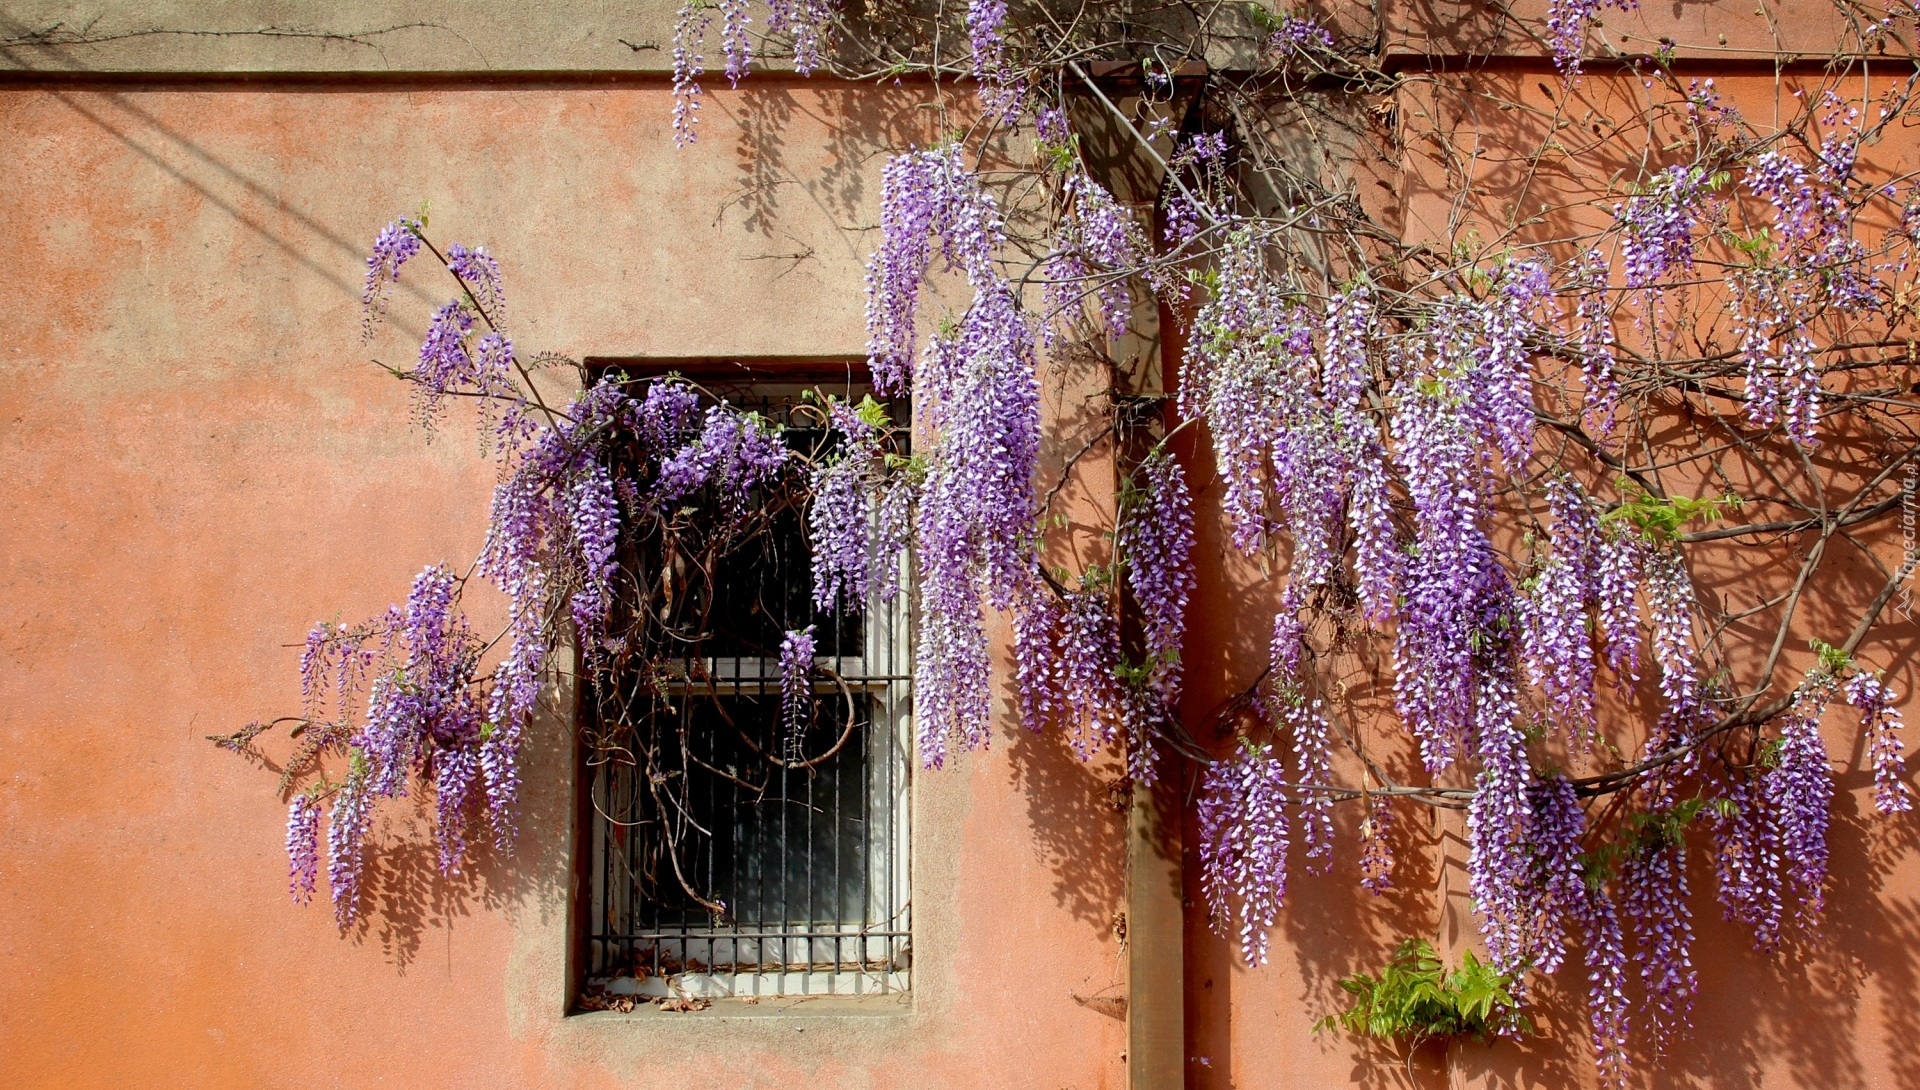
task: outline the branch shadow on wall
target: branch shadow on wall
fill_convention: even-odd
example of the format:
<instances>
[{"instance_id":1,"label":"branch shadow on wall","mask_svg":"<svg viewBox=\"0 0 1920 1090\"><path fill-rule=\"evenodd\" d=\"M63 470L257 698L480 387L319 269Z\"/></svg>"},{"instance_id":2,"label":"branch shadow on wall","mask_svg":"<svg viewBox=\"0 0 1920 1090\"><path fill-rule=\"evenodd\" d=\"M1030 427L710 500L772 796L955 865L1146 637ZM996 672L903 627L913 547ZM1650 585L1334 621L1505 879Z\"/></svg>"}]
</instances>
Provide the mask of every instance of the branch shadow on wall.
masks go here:
<instances>
[{"instance_id":1,"label":"branch shadow on wall","mask_svg":"<svg viewBox=\"0 0 1920 1090\"><path fill-rule=\"evenodd\" d=\"M569 685L563 685L529 724L520 757L523 788L516 814L517 834L503 852L478 805L472 808L467 834L471 850L454 873L441 872L429 797L410 798L389 804L368 844L363 883L364 916L347 933L355 942L374 943L403 976L421 954L426 936L435 931L451 932L461 921L478 914L503 915L512 922L520 912L532 912L542 924L567 911L572 851L574 730L568 716L555 710L573 707Z\"/></svg>"}]
</instances>

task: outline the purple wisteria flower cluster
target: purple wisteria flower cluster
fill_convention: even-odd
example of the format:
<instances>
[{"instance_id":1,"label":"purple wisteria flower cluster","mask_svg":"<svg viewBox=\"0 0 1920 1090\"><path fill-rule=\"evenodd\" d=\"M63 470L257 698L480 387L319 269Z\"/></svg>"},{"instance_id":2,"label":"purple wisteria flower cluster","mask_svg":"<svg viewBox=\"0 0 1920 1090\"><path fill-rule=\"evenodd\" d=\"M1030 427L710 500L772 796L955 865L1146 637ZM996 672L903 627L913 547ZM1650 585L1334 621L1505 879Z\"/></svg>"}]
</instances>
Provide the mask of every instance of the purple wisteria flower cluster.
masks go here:
<instances>
[{"instance_id":1,"label":"purple wisteria flower cluster","mask_svg":"<svg viewBox=\"0 0 1920 1090\"><path fill-rule=\"evenodd\" d=\"M1280 14L1278 29L1271 34L1265 44L1265 50L1283 64L1306 59L1316 53L1327 53L1335 48L1335 38L1318 20L1291 12Z\"/></svg>"},{"instance_id":2,"label":"purple wisteria flower cluster","mask_svg":"<svg viewBox=\"0 0 1920 1090\"><path fill-rule=\"evenodd\" d=\"M508 616L503 648L490 654L458 606L464 581L440 564L422 571L406 601L365 625L316 625L301 658L303 701L311 732L299 757L319 778L295 796L288 815L291 892L304 901L317 885L321 802L330 799L325 832L328 878L337 919L344 928L360 918L366 839L377 803L407 795L415 784L432 790L441 870L455 874L469 854L468 827L483 809L497 849L507 849L515 833L520 751L566 618L590 672L628 649L608 628L622 590L621 549L633 520L665 517L704 489L722 518L745 519L753 496L786 475L794 457L771 421L722 402L707 405L693 388L668 376L636 386L610 373L556 412L533 393L502 329L507 304L498 264L484 248L453 244L443 260L465 294L433 312L416 369L404 374L421 396L423 416L432 419L457 395L507 407L477 414L500 464L488 531L474 570L505 593ZM370 269L365 303L369 325L377 319L399 269L421 246L418 224L402 220L382 231ZM897 501L859 519L895 556L904 539L905 512ZM322 758L343 758L338 780L330 779ZM639 461L616 473L615 449ZM791 640L783 659L812 658ZM868 576L861 570L854 591L864 597ZM858 414L846 412L843 426L859 426Z\"/></svg>"},{"instance_id":3,"label":"purple wisteria flower cluster","mask_svg":"<svg viewBox=\"0 0 1920 1090\"><path fill-rule=\"evenodd\" d=\"M1083 299L1091 295L1099 319L1098 326L1110 337L1123 336L1132 320L1134 301L1126 282L1129 274L1142 268L1152 250L1141 227L1107 190L1081 172L1067 176L1061 195L1071 213L1055 236L1056 251L1047 262L1046 311L1057 320L1078 312ZM1050 339L1057 338L1054 321L1045 326Z\"/></svg>"},{"instance_id":4,"label":"purple wisteria flower cluster","mask_svg":"<svg viewBox=\"0 0 1920 1090\"><path fill-rule=\"evenodd\" d=\"M814 626L810 625L805 630L785 632L779 652L782 741L787 762L794 763L802 758L804 736L810 722L813 701L811 676L816 652Z\"/></svg>"},{"instance_id":5,"label":"purple wisteria flower cluster","mask_svg":"<svg viewBox=\"0 0 1920 1090\"><path fill-rule=\"evenodd\" d=\"M1233 926L1248 965L1265 964L1269 931L1277 917L1287 886L1287 859L1291 837L1287 808L1290 801L1284 763L1268 750L1243 747L1232 756L1208 766L1197 803L1202 885L1214 931L1224 937Z\"/></svg>"},{"instance_id":6,"label":"purple wisteria flower cluster","mask_svg":"<svg viewBox=\"0 0 1920 1090\"><path fill-rule=\"evenodd\" d=\"M1035 551L1038 508L1033 486L1040 445L1039 397L1034 355L1035 328L1021 307L1018 293L996 264L1005 233L998 208L955 148L898 155L883 171L880 245L867 266L869 363L876 389L884 394L914 389L916 415L932 441L925 455L913 536L918 575L919 627L914 667L921 760L930 767L943 763L953 741L968 750L987 742L991 702L982 602L1003 611L1029 599L1039 576ZM917 310L936 244L948 268L963 274L974 296L964 315L934 332L916 364Z\"/></svg>"},{"instance_id":7,"label":"purple wisteria flower cluster","mask_svg":"<svg viewBox=\"0 0 1920 1090\"><path fill-rule=\"evenodd\" d=\"M363 322L363 339L370 338L379 319L383 315L402 268L418 251L420 246L420 224L403 217L383 228L376 239L371 253L366 260L367 270L362 298Z\"/></svg>"},{"instance_id":8,"label":"purple wisteria flower cluster","mask_svg":"<svg viewBox=\"0 0 1920 1090\"><path fill-rule=\"evenodd\" d=\"M1709 198L1708 179L1699 169L1676 165L1663 169L1614 212L1621 228L1621 253L1628 288L1650 287L1675 274L1692 272L1697 228L1709 213L1705 205Z\"/></svg>"},{"instance_id":9,"label":"purple wisteria flower cluster","mask_svg":"<svg viewBox=\"0 0 1920 1090\"><path fill-rule=\"evenodd\" d=\"M1859 712L1868 741L1868 752L1874 775L1876 807L1880 813L1888 815L1906 812L1913 808L1913 792L1905 780L1902 740L1899 733L1903 722L1892 692L1877 676L1858 671L1846 682L1845 691L1847 702Z\"/></svg>"},{"instance_id":10,"label":"purple wisteria flower cluster","mask_svg":"<svg viewBox=\"0 0 1920 1090\"><path fill-rule=\"evenodd\" d=\"M1468 890L1490 965L1527 999L1530 978L1584 962L1593 1046L1604 1081L1625 1079L1632 1027L1659 1053L1687 1028L1697 988L1688 851L1709 852L1721 909L1770 952L1823 912L1835 783L1820 720L1841 696L1859 712L1881 812L1911 810L1894 695L1880 679L1831 654L1766 721L1733 680L1714 586L1694 587L1702 535L1680 528L1715 502L1669 498L1664 441L1646 434L1650 357L1719 398L1743 370L1746 422L1807 449L1847 387L1823 388L1820 316L1864 316L1889 295L1854 228L1861 205L1858 109L1830 101L1821 138L1785 134L1745 146L1738 163L1657 164L1614 208L1601 242L1573 257L1519 244L1479 256L1457 238L1452 266L1389 274L1355 256L1304 253L1338 212L1282 193L1261 213L1234 180L1252 165L1212 115L1154 122L1150 140L1172 140L1157 237L1096 178L1063 102L1016 70L1044 40L1002 0L968 0L964 49L989 119L1031 111L1043 184L1014 199L970 138L892 156L880 174L878 244L866 265L867 362L875 395L912 398L910 426L877 403L809 395L824 445L803 455L800 434L677 378L591 377L563 408L540 399L508 333L501 268L484 247L429 247L420 222L397 220L375 241L362 297L369 330L421 248L441 259L462 290L431 315L410 380L428 425L475 397L501 470L477 574L507 596L505 638L481 641L458 609L463 580L439 564L422 571L405 603L359 627L317 626L300 665L316 760L288 796L289 888L297 901L317 891L322 832L335 913L344 927L362 913L364 855L377 804L431 788L443 871L458 870L480 814L500 848L512 837L525 732L569 633L589 673L631 656L646 527L698 506L717 535L764 514L780 485L811 545L811 606L821 617L893 597L910 568L917 756L929 768L989 743L996 714L995 641L1010 635L1012 700L1025 727L1061 731L1080 758L1123 746L1130 780L1150 781L1170 749L1204 762L1196 795L1201 886L1214 927L1252 964L1264 963L1295 855L1323 874L1335 865L1336 802L1362 800L1357 869L1371 893L1392 887L1394 807L1410 797L1465 809ZM1088 401L1107 429L1063 462L1061 485L1096 461L1120 483L1104 556L1036 488L1044 443L1039 348L1070 340L1119 375L1118 347L1151 307L1172 315L1180 369ZM1192 729L1185 644L1200 571L1215 563L1261 572L1274 612L1264 671L1217 714L1218 735ZM728 79L742 79L754 56L744 1L682 6L674 40L675 140L693 140L708 24L718 18ZM1391 647L1391 703L1419 760L1381 759L1338 715L1358 701L1331 662ZM780 754L795 763L813 714L817 638L805 615L778 621ZM1735 346L1668 359L1682 332L1669 321L1698 276L1725 285ZM834 0L773 0L764 29L789 37L802 75L820 66ZM1598 12L1633 0L1552 0L1547 23L1556 64L1573 81ZM1265 48L1279 62L1336 62L1322 24L1286 13ZM1738 120L1708 84L1684 98L1692 135L1725 150ZM1195 510L1219 518L1230 551L1202 556ZM1646 706L1658 717L1641 735L1621 730L1619 708ZM1142 64L1150 98L1174 87L1171 68ZM1028 237L1029 215L1054 217L1046 235Z\"/></svg>"},{"instance_id":11,"label":"purple wisteria flower cluster","mask_svg":"<svg viewBox=\"0 0 1920 1090\"><path fill-rule=\"evenodd\" d=\"M1589 31L1600 11L1609 8L1632 12L1638 8L1638 0L1549 0L1546 26L1555 65L1569 81L1579 76Z\"/></svg>"},{"instance_id":12,"label":"purple wisteria flower cluster","mask_svg":"<svg viewBox=\"0 0 1920 1090\"><path fill-rule=\"evenodd\" d=\"M1147 683L1169 707L1177 703L1183 666L1180 655L1186 627L1186 611L1197 582L1190 561L1194 541L1192 505L1183 470L1164 448L1144 459L1137 472L1138 487L1129 500L1117 533L1117 548L1125 564L1127 583L1140 614Z\"/></svg>"},{"instance_id":13,"label":"purple wisteria flower cluster","mask_svg":"<svg viewBox=\"0 0 1920 1090\"><path fill-rule=\"evenodd\" d=\"M710 7L702 0L686 0L676 13L672 44L672 87L673 95L672 126L675 145L685 148L697 140L698 114L701 98L700 76L704 74L704 38L711 21Z\"/></svg>"}]
</instances>

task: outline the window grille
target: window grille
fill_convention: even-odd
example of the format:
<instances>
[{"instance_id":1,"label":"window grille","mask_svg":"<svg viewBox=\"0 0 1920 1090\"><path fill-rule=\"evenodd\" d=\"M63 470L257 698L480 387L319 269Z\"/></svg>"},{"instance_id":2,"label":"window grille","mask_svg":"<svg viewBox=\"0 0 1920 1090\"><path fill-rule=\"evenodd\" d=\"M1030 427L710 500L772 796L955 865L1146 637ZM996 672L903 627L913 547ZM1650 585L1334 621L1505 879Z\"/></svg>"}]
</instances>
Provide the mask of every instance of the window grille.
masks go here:
<instances>
[{"instance_id":1,"label":"window grille","mask_svg":"<svg viewBox=\"0 0 1920 1090\"><path fill-rule=\"evenodd\" d=\"M864 611L819 612L811 602L811 558L801 506L781 510L766 533L715 564L709 580L685 579L688 596L704 595L705 638L657 677L608 677L587 700L589 718L615 707L646 707L654 722L652 762L616 751L591 758L585 968L588 995L650 997L898 994L908 987L910 961L909 836L910 637L906 595L868 602ZM779 650L784 632L815 625L814 712L797 745L782 731ZM735 406L752 407L783 423L789 448L819 455L832 440L793 386L758 385L721 392ZM663 552L642 552L636 565L673 563Z\"/></svg>"}]
</instances>

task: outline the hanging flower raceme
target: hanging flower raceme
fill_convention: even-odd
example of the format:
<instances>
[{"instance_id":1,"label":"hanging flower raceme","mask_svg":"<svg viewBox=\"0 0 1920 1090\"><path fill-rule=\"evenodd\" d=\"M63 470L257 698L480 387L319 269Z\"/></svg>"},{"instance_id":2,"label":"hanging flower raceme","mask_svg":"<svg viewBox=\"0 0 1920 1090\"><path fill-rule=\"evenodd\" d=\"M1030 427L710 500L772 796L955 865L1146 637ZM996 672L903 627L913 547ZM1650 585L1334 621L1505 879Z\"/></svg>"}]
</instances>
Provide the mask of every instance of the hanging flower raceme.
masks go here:
<instances>
[{"instance_id":1,"label":"hanging flower raceme","mask_svg":"<svg viewBox=\"0 0 1920 1090\"><path fill-rule=\"evenodd\" d=\"M1599 525L1585 497L1569 479L1556 478L1547 485L1549 505L1553 515L1552 550L1520 604L1526 639L1521 644L1530 679L1546 693L1551 717L1583 739L1594 724L1594 651L1589 634L1588 604L1595 597L1599 578Z\"/></svg>"},{"instance_id":2,"label":"hanging flower raceme","mask_svg":"<svg viewBox=\"0 0 1920 1090\"><path fill-rule=\"evenodd\" d=\"M1820 733L1820 720L1838 686L1832 675L1817 670L1797 691L1783 728L1774 765L1764 776L1763 787L1766 803L1779 829L1780 866L1800 922L1810 926L1823 911L1829 852L1827 836L1834 788L1828 753Z\"/></svg>"},{"instance_id":3,"label":"hanging flower raceme","mask_svg":"<svg viewBox=\"0 0 1920 1090\"><path fill-rule=\"evenodd\" d=\"M1127 581L1140 614L1147 683L1168 707L1177 701L1182 671L1181 653L1187 604L1197 582L1189 559L1194 542L1191 501L1181 467L1163 448L1146 458L1137 470L1138 487L1127 500L1118 531L1117 547L1125 563Z\"/></svg>"},{"instance_id":4,"label":"hanging flower raceme","mask_svg":"<svg viewBox=\"0 0 1920 1090\"><path fill-rule=\"evenodd\" d=\"M1693 933L1687 899L1685 843L1677 828L1665 827L1678 822L1668 814L1655 814L1638 844L1629 852L1619 875L1627 918L1632 925L1656 1055L1663 1051L1667 1042L1689 1028L1692 1000L1698 981L1691 957Z\"/></svg>"},{"instance_id":5,"label":"hanging flower raceme","mask_svg":"<svg viewBox=\"0 0 1920 1090\"><path fill-rule=\"evenodd\" d=\"M1582 918L1583 906L1590 895L1583 868L1582 845L1587 829L1586 815L1572 783L1562 775L1538 777L1527 789L1528 812L1526 838L1530 856L1526 893L1532 904L1522 914L1525 958L1531 966L1546 975L1557 971L1565 957L1570 928Z\"/></svg>"},{"instance_id":6,"label":"hanging flower raceme","mask_svg":"<svg viewBox=\"0 0 1920 1090\"><path fill-rule=\"evenodd\" d=\"M803 76L810 76L823 62L827 30L831 21L839 12L838 0L768 0L768 30L787 35L792 42L792 59L795 70Z\"/></svg>"},{"instance_id":7,"label":"hanging flower raceme","mask_svg":"<svg viewBox=\"0 0 1920 1090\"><path fill-rule=\"evenodd\" d=\"M915 534L921 621L915 659L916 705L922 760L930 766L943 762L951 739L968 749L986 742L991 703L982 602L1007 610L1033 588L1037 507L1033 484L1040 446L1039 398L1033 353L1035 333L995 259L1003 240L1000 213L955 149L898 155L883 171L881 244L868 264L869 363L878 391L903 392L912 384L918 412L933 441L925 455L926 475L919 487ZM917 368L909 364L917 337L915 311L937 240L948 267L963 272L975 294L963 318L933 334Z\"/></svg>"},{"instance_id":8,"label":"hanging flower raceme","mask_svg":"<svg viewBox=\"0 0 1920 1090\"><path fill-rule=\"evenodd\" d=\"M1492 964L1504 972L1518 971L1525 964L1536 936L1531 915L1530 875L1532 867L1530 787L1531 772L1507 642L1498 635L1499 618L1484 606L1477 639L1483 646L1471 674L1475 677L1473 731L1482 768L1468 812L1468 880ZM1497 601L1498 592L1489 587L1482 601Z\"/></svg>"},{"instance_id":9,"label":"hanging flower raceme","mask_svg":"<svg viewBox=\"0 0 1920 1090\"><path fill-rule=\"evenodd\" d=\"M804 736L809 723L813 701L811 675L814 663L815 650L814 625L803 630L785 632L779 653L782 739L787 762L792 763L802 760Z\"/></svg>"},{"instance_id":10,"label":"hanging flower raceme","mask_svg":"<svg viewBox=\"0 0 1920 1090\"><path fill-rule=\"evenodd\" d=\"M1638 7L1637 0L1550 0L1546 22L1547 31L1555 65L1570 82L1579 75L1588 32L1600 11L1608 7L1630 12Z\"/></svg>"},{"instance_id":11,"label":"hanging flower raceme","mask_svg":"<svg viewBox=\"0 0 1920 1090\"><path fill-rule=\"evenodd\" d=\"M1305 859L1318 861L1316 872L1325 873L1331 868L1333 841L1332 808L1331 731L1322 702L1304 688L1302 663L1306 637L1301 619L1304 593L1298 584L1290 584L1282 596L1281 607L1275 617L1270 645L1271 681L1268 703L1268 721L1284 727L1292 743L1301 794L1302 832Z\"/></svg>"},{"instance_id":12,"label":"hanging flower raceme","mask_svg":"<svg viewBox=\"0 0 1920 1090\"><path fill-rule=\"evenodd\" d=\"M1267 40L1263 48L1281 64L1295 63L1306 59L1317 53L1326 53L1333 50L1335 43L1333 35L1316 20L1290 12L1282 12L1279 27Z\"/></svg>"},{"instance_id":13,"label":"hanging flower raceme","mask_svg":"<svg viewBox=\"0 0 1920 1090\"><path fill-rule=\"evenodd\" d=\"M877 392L886 395L906 392L911 383L917 336L918 300L932 262L936 238L949 269L964 273L978 297L1011 292L995 266L997 252L1004 239L999 212L963 160L960 148L915 152L894 157L883 170L881 192L882 241L867 264L867 320L869 365Z\"/></svg>"},{"instance_id":14,"label":"hanging flower raceme","mask_svg":"<svg viewBox=\"0 0 1920 1090\"><path fill-rule=\"evenodd\" d=\"M1604 255L1591 250L1578 265L1572 288L1575 294L1575 339L1580 361L1584 386L1581 420L1603 443L1611 438L1617 425L1620 391L1617 370L1616 342L1609 305L1608 268Z\"/></svg>"},{"instance_id":15,"label":"hanging flower raceme","mask_svg":"<svg viewBox=\"0 0 1920 1090\"><path fill-rule=\"evenodd\" d=\"M836 401L829 406L830 418L842 444L837 457L822 462L814 468L808 516L813 568L813 601L818 609L830 610L842 602L858 608L870 595L874 565L888 560L876 556L879 496L869 480L880 454L883 421L874 420Z\"/></svg>"},{"instance_id":16,"label":"hanging flower raceme","mask_svg":"<svg viewBox=\"0 0 1920 1090\"><path fill-rule=\"evenodd\" d=\"M1651 621L1654 658L1660 669L1660 687L1667 703L1661 731L1648 742L1650 752L1682 739L1706 714L1694 661L1694 588L1679 550L1668 547L1647 552L1643 574Z\"/></svg>"},{"instance_id":17,"label":"hanging flower raceme","mask_svg":"<svg viewBox=\"0 0 1920 1090\"><path fill-rule=\"evenodd\" d=\"M1118 674L1120 662L1120 625L1107 587L1090 579L1081 588L1068 592L1058 642L1073 747L1083 760L1088 759L1102 746L1111 745L1122 733L1127 705Z\"/></svg>"},{"instance_id":18,"label":"hanging flower raceme","mask_svg":"<svg viewBox=\"0 0 1920 1090\"><path fill-rule=\"evenodd\" d=\"M1764 775L1756 776L1742 770L1732 770L1716 804L1709 812L1716 843L1716 894L1727 920L1749 927L1756 949L1771 952L1779 943L1786 914L1781 868L1781 832Z\"/></svg>"},{"instance_id":19,"label":"hanging flower raceme","mask_svg":"<svg viewBox=\"0 0 1920 1090\"><path fill-rule=\"evenodd\" d=\"M1630 1022L1627 989L1628 974L1625 941L1616 906L1603 887L1592 885L1580 907L1579 919L1583 927L1584 960L1588 979L1589 1021L1597 1069L1604 1086L1624 1086L1629 1064Z\"/></svg>"},{"instance_id":20,"label":"hanging flower raceme","mask_svg":"<svg viewBox=\"0 0 1920 1090\"><path fill-rule=\"evenodd\" d=\"M1004 28L1007 12L1007 0L969 0L965 15L971 53L971 68L974 78L983 82L1004 80L1008 65Z\"/></svg>"},{"instance_id":21,"label":"hanging flower raceme","mask_svg":"<svg viewBox=\"0 0 1920 1090\"><path fill-rule=\"evenodd\" d=\"M363 338L370 338L377 324L384 314L393 286L397 281L402 268L420 249L419 223L402 217L383 228L376 239L372 252L366 260L367 270L362 298Z\"/></svg>"},{"instance_id":22,"label":"hanging flower raceme","mask_svg":"<svg viewBox=\"0 0 1920 1090\"><path fill-rule=\"evenodd\" d=\"M1912 791L1906 782L1900 731L1903 717L1894 705L1894 694L1878 677L1862 672L1853 675L1845 685L1847 702L1860 713L1875 781L1875 805L1880 813L1888 815L1910 811L1913 807Z\"/></svg>"},{"instance_id":23,"label":"hanging flower raceme","mask_svg":"<svg viewBox=\"0 0 1920 1090\"><path fill-rule=\"evenodd\" d=\"M1596 632L1602 639L1608 664L1619 679L1637 680L1642 636L1636 596L1645 562L1645 545L1640 535L1629 527L1616 523L1602 531L1595 564L1593 590L1595 601Z\"/></svg>"},{"instance_id":24,"label":"hanging flower raceme","mask_svg":"<svg viewBox=\"0 0 1920 1090\"><path fill-rule=\"evenodd\" d=\"M1254 967L1265 963L1269 932L1286 893L1290 833L1287 809L1289 801L1284 763L1266 748L1243 743L1233 756L1208 765L1197 804L1200 839L1201 882L1215 933L1225 936L1229 927L1235 927L1245 961Z\"/></svg>"},{"instance_id":25,"label":"hanging flower raceme","mask_svg":"<svg viewBox=\"0 0 1920 1090\"><path fill-rule=\"evenodd\" d=\"M1708 198L1707 176L1697 168L1675 165L1658 172L1640 191L1614 210L1621 232L1621 245L1627 285L1631 288L1649 287L1675 273L1691 273L1693 266L1696 226L1707 214L1704 204Z\"/></svg>"},{"instance_id":26,"label":"hanging flower raceme","mask_svg":"<svg viewBox=\"0 0 1920 1090\"><path fill-rule=\"evenodd\" d=\"M672 43L672 90L673 96L672 127L676 146L684 148L696 141L701 92L698 80L705 70L702 51L706 31L710 21L710 6L702 0L686 0L676 13Z\"/></svg>"},{"instance_id":27,"label":"hanging flower raceme","mask_svg":"<svg viewBox=\"0 0 1920 1090\"><path fill-rule=\"evenodd\" d=\"M319 866L318 843L321 808L310 794L303 793L295 796L289 807L286 842L289 859L289 889L293 900L299 904L307 903L315 891Z\"/></svg>"},{"instance_id":28,"label":"hanging flower raceme","mask_svg":"<svg viewBox=\"0 0 1920 1090\"><path fill-rule=\"evenodd\" d=\"M1063 182L1062 197L1070 214L1063 219L1054 241L1054 254L1048 259L1045 304L1049 316L1062 317L1078 311L1081 299L1090 293L1095 301L1100 326L1110 338L1124 335L1132 321L1134 301L1127 283L1128 271L1139 269L1152 253L1144 234L1132 215L1118 204L1107 190L1083 173L1072 173ZM1047 328L1049 337L1055 336L1051 322Z\"/></svg>"},{"instance_id":29,"label":"hanging flower raceme","mask_svg":"<svg viewBox=\"0 0 1920 1090\"><path fill-rule=\"evenodd\" d=\"M1461 396L1446 381L1410 371L1395 387L1394 441L1414 510L1415 552L1404 570L1395 644L1395 697L1398 713L1419 741L1423 762L1434 772L1449 765L1468 740L1474 696L1473 641L1477 618L1474 597L1497 562L1481 525L1486 469L1477 429L1463 408Z\"/></svg>"}]
</instances>

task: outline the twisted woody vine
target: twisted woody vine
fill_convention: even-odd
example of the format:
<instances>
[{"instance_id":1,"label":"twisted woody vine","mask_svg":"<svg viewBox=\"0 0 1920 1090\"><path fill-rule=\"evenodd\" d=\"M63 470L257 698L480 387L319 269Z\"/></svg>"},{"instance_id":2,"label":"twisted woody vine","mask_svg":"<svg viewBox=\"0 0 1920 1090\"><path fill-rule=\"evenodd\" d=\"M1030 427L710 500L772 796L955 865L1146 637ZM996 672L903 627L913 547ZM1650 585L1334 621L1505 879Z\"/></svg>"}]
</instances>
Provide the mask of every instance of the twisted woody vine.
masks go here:
<instances>
[{"instance_id":1,"label":"twisted woody vine","mask_svg":"<svg viewBox=\"0 0 1920 1090\"><path fill-rule=\"evenodd\" d=\"M1592 1050L1603 1081L1618 1082L1685 1032L1702 975L1690 957L1694 912L1714 910L1689 877L1711 871L1711 901L1767 954L1808 940L1821 924L1843 724L1884 816L1911 809L1896 704L1868 638L1915 564L1890 547L1919 443L1913 382L1920 187L1888 149L1915 112L1914 11L1839 3L1832 55L1769 83L1762 114L1651 43L1634 53L1599 35L1596 0L1554 0L1544 26L1479 11L1493 34L1546 44L1557 74L1388 69L1366 10L972 3L930 15L858 16L831 0L774 0L758 28L742 0L684 7L674 45L675 139L696 155L707 48L736 85L755 64L932 88L950 131L885 163L865 298L872 397L811 396L799 411L824 443L686 378L598 372L518 346L495 254L434 239L424 218L395 220L374 242L363 301L370 331L402 274L446 291L404 380L427 424L471 401L500 469L488 535L470 572L427 566L401 604L367 623L315 627L300 662L304 711L224 739L238 749L277 725L297 739L283 779L294 899L326 891L343 928L360 917L374 808L411 792L433 800L442 869L457 872L484 841L511 843L527 727L561 647L576 647L585 679L650 676L701 639L701 575L787 517L805 520L820 609L911 596L918 757L931 770L989 743L999 682L1009 685L1024 729L1066 732L1082 755L1117 749L1132 779L1193 778L1206 911L1252 965L1264 963L1292 872L1350 867L1374 894L1396 882L1390 829L1424 806L1465 810L1470 888L1489 967L1511 1005L1566 964L1586 979ZM1099 360L1152 303L1174 318L1184 344L1171 394L1109 395L1105 443L1129 455L1106 561L1066 570L1043 561L1062 467L1042 473L1045 386L1068 355ZM1195 519L1217 519L1224 548L1266 568L1277 599L1268 662L1224 705L1183 705L1183 636L1201 575ZM651 713L668 692L601 687L594 751L647 766L673 744ZM1082 143L1089 126L1117 134L1163 170L1152 208L1124 204L1101 182ZM783 723L806 721L817 664L810 628L782 642ZM1433 191L1425 228L1397 197L1384 208L1353 163L1414 162L1399 184ZM470 628L459 600L476 577L506 592L511 620L498 636ZM988 633L996 616L1014 633L1005 677L997 678ZM964 285L965 306L935 315L931 276ZM1381 706L1347 700L1355 669L1373 671ZM1354 843L1335 836L1339 808L1356 807ZM790 746L765 760L801 768L815 756Z\"/></svg>"}]
</instances>

